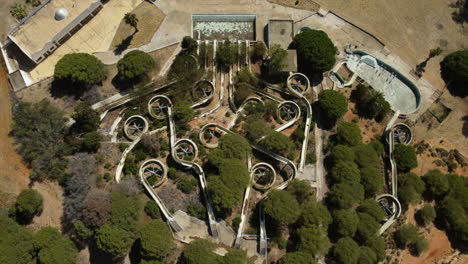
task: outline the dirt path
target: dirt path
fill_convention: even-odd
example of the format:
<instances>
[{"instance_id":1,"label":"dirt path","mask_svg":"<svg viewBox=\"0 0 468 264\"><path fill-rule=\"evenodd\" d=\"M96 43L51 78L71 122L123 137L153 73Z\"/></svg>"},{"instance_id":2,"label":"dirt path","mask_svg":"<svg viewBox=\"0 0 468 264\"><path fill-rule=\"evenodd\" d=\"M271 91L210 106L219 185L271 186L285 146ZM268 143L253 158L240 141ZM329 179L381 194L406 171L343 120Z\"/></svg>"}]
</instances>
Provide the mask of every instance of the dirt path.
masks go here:
<instances>
[{"instance_id":1,"label":"dirt path","mask_svg":"<svg viewBox=\"0 0 468 264\"><path fill-rule=\"evenodd\" d=\"M0 169L0 203L2 206L8 206L11 199L23 189L28 188L30 170L25 165L22 161L22 159L15 150L13 142L13 138L9 136L12 120L11 105L9 93L9 88L6 73L4 68L0 65Z\"/></svg>"}]
</instances>

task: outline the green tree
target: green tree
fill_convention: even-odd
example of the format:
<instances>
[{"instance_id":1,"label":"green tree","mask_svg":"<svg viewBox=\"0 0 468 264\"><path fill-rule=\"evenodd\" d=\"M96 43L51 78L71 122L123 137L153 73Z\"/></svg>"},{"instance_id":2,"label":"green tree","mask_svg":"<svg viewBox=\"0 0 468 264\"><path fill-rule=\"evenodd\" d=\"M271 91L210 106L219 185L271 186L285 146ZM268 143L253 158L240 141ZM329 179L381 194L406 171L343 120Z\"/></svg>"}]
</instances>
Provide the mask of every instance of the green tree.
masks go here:
<instances>
[{"instance_id":1,"label":"green tree","mask_svg":"<svg viewBox=\"0 0 468 264\"><path fill-rule=\"evenodd\" d=\"M353 237L357 229L359 222L359 218L355 210L351 208L352 209L347 209L337 210L333 213L334 217L333 218L333 227L334 225L333 231L337 233L338 235L343 237L346 236Z\"/></svg>"},{"instance_id":2,"label":"green tree","mask_svg":"<svg viewBox=\"0 0 468 264\"><path fill-rule=\"evenodd\" d=\"M215 248L214 244L207 240L200 239L192 242L186 249L183 254L185 260L187 264L219 264L217 255L213 251Z\"/></svg>"},{"instance_id":3,"label":"green tree","mask_svg":"<svg viewBox=\"0 0 468 264\"><path fill-rule=\"evenodd\" d=\"M360 173L358 168L356 164L352 162L347 162L341 161L336 163L333 167L331 171L332 178L334 182L339 183L359 183L360 181Z\"/></svg>"},{"instance_id":4,"label":"green tree","mask_svg":"<svg viewBox=\"0 0 468 264\"><path fill-rule=\"evenodd\" d=\"M236 50L234 45L232 45L230 41L226 40L222 45L219 45L216 53L216 57L219 64L225 67L229 67L236 62L237 56L237 50Z\"/></svg>"},{"instance_id":5,"label":"green tree","mask_svg":"<svg viewBox=\"0 0 468 264\"><path fill-rule=\"evenodd\" d=\"M347 111L348 104L346 98L338 92L333 90L324 90L319 93L319 104L321 108L323 115L332 121L335 121L342 117Z\"/></svg>"},{"instance_id":6,"label":"green tree","mask_svg":"<svg viewBox=\"0 0 468 264\"><path fill-rule=\"evenodd\" d=\"M123 193L119 192L111 192L111 217L110 222L114 225L127 231L132 232L136 231L136 225L139 219L140 214L142 206L138 197L133 197L127 196Z\"/></svg>"},{"instance_id":7,"label":"green tree","mask_svg":"<svg viewBox=\"0 0 468 264\"><path fill-rule=\"evenodd\" d=\"M126 13L124 16L124 22L129 25L135 29L135 32L138 32L138 28L137 28L139 20L136 15L137 14L131 13Z\"/></svg>"},{"instance_id":8,"label":"green tree","mask_svg":"<svg viewBox=\"0 0 468 264\"><path fill-rule=\"evenodd\" d=\"M154 200L148 200L144 208L145 213L153 219L157 219L161 218L161 214L159 208L157 204Z\"/></svg>"},{"instance_id":9,"label":"green tree","mask_svg":"<svg viewBox=\"0 0 468 264\"><path fill-rule=\"evenodd\" d=\"M359 116L366 118L374 118L380 120L388 114L391 110L390 104L386 101L382 93L375 90L371 87L359 84L354 92L353 90L352 97L356 103L356 108L358 112Z\"/></svg>"},{"instance_id":10,"label":"green tree","mask_svg":"<svg viewBox=\"0 0 468 264\"><path fill-rule=\"evenodd\" d=\"M298 203L294 197L288 192L283 190L274 190L270 192L270 193L264 203L265 213L277 221L281 223L286 225L294 223L300 215L300 208Z\"/></svg>"},{"instance_id":11,"label":"green tree","mask_svg":"<svg viewBox=\"0 0 468 264\"><path fill-rule=\"evenodd\" d=\"M311 254L304 252L298 251L296 252L291 252L287 253L279 260L278 264L316 264L316 262L314 258L313 258Z\"/></svg>"},{"instance_id":12,"label":"green tree","mask_svg":"<svg viewBox=\"0 0 468 264\"><path fill-rule=\"evenodd\" d=\"M354 145L353 149L355 156L355 161L359 166L360 168L369 167L377 167L380 163L380 159L377 153L373 147L369 144L359 144L355 146Z\"/></svg>"},{"instance_id":13,"label":"green tree","mask_svg":"<svg viewBox=\"0 0 468 264\"><path fill-rule=\"evenodd\" d=\"M266 48L265 44L261 41L257 41L254 46L254 51L252 55L254 59L262 59L264 56L266 52Z\"/></svg>"},{"instance_id":14,"label":"green tree","mask_svg":"<svg viewBox=\"0 0 468 264\"><path fill-rule=\"evenodd\" d=\"M93 231L87 228L84 223L80 220L78 220L74 222L73 225L74 230L78 237L81 241L86 241L92 238L93 236Z\"/></svg>"},{"instance_id":15,"label":"green tree","mask_svg":"<svg viewBox=\"0 0 468 264\"><path fill-rule=\"evenodd\" d=\"M266 123L260 120L254 120L243 125L243 129L246 133L247 138L251 141L255 141L267 134L270 130Z\"/></svg>"},{"instance_id":16,"label":"green tree","mask_svg":"<svg viewBox=\"0 0 468 264\"><path fill-rule=\"evenodd\" d=\"M425 204L424 207L417 211L416 216L420 223L421 223L424 225L426 225L434 221L436 217L436 212L434 208L434 207L429 204Z\"/></svg>"},{"instance_id":17,"label":"green tree","mask_svg":"<svg viewBox=\"0 0 468 264\"><path fill-rule=\"evenodd\" d=\"M423 192L425 191L425 184L423 180L417 175L413 173L409 173L405 174L399 175L398 182L398 198L404 207L412 203L419 201Z\"/></svg>"},{"instance_id":18,"label":"green tree","mask_svg":"<svg viewBox=\"0 0 468 264\"><path fill-rule=\"evenodd\" d=\"M394 150L393 154L398 170L402 171L403 172L407 172L412 169L417 167L418 165L416 154L413 147L402 144L396 144L394 148Z\"/></svg>"},{"instance_id":19,"label":"green tree","mask_svg":"<svg viewBox=\"0 0 468 264\"><path fill-rule=\"evenodd\" d=\"M308 30L296 35L291 43L290 47L297 50L298 56L298 61L301 71L305 71L308 73L320 73L320 74L329 70L334 66L336 59L335 61L336 48L325 32L318 30Z\"/></svg>"},{"instance_id":20,"label":"green tree","mask_svg":"<svg viewBox=\"0 0 468 264\"><path fill-rule=\"evenodd\" d=\"M75 113L73 113L71 117L75 120L74 128L81 132L89 132L96 131L99 126L100 122L100 118L98 113L93 109L92 109L90 104L84 101L78 104L75 108Z\"/></svg>"},{"instance_id":21,"label":"green tree","mask_svg":"<svg viewBox=\"0 0 468 264\"><path fill-rule=\"evenodd\" d=\"M101 61L93 55L85 53L70 53L62 57L57 63L55 67L54 76L56 79L89 84L96 84L100 83L106 79L107 75L107 71Z\"/></svg>"},{"instance_id":22,"label":"green tree","mask_svg":"<svg viewBox=\"0 0 468 264\"><path fill-rule=\"evenodd\" d=\"M374 167L366 167L361 169L361 184L363 185L365 192L365 196L368 197L372 197L382 191L384 186L384 177L380 171Z\"/></svg>"},{"instance_id":23,"label":"green tree","mask_svg":"<svg viewBox=\"0 0 468 264\"><path fill-rule=\"evenodd\" d=\"M377 263L377 257L375 253L371 248L364 246L360 248L358 263L361 264L373 264Z\"/></svg>"},{"instance_id":24,"label":"green tree","mask_svg":"<svg viewBox=\"0 0 468 264\"><path fill-rule=\"evenodd\" d=\"M129 232L115 225L106 224L97 230L96 239L96 243L98 248L103 251L117 258L122 257L129 251L132 244L134 240L132 233Z\"/></svg>"},{"instance_id":25,"label":"green tree","mask_svg":"<svg viewBox=\"0 0 468 264\"><path fill-rule=\"evenodd\" d=\"M118 72L118 77L123 80L133 80L140 77L154 69L155 65L155 60L148 54L142 51L138 50L133 50L126 54L125 54L123 58L119 60L117 64Z\"/></svg>"},{"instance_id":26,"label":"green tree","mask_svg":"<svg viewBox=\"0 0 468 264\"><path fill-rule=\"evenodd\" d=\"M443 60L440 64L441 68L441 74L448 87L454 90L455 94L460 94L458 95L464 96L468 94L468 90L466 85L468 82L468 50L461 50L448 54Z\"/></svg>"},{"instance_id":27,"label":"green tree","mask_svg":"<svg viewBox=\"0 0 468 264\"><path fill-rule=\"evenodd\" d=\"M358 240L362 243L364 243L369 240L374 236L376 235L378 230L379 230L380 226L379 222L376 221L374 217L365 213L358 213L359 219L359 224L357 230L356 236Z\"/></svg>"},{"instance_id":28,"label":"green tree","mask_svg":"<svg viewBox=\"0 0 468 264\"><path fill-rule=\"evenodd\" d=\"M34 246L38 251L38 255L39 263L44 264L72 264L76 262L78 251L72 241L68 237L62 236L60 232L56 228L50 227L45 227L37 232L34 238Z\"/></svg>"},{"instance_id":29,"label":"green tree","mask_svg":"<svg viewBox=\"0 0 468 264\"><path fill-rule=\"evenodd\" d=\"M322 256L326 254L330 246L330 242L325 229L317 226L309 226L298 229L299 245L299 251L303 251L313 255L315 257Z\"/></svg>"},{"instance_id":30,"label":"green tree","mask_svg":"<svg viewBox=\"0 0 468 264\"><path fill-rule=\"evenodd\" d=\"M175 120L179 122L185 122L183 123L190 121L194 118L195 114L195 113L189 102L185 100L182 100L175 104L173 111Z\"/></svg>"},{"instance_id":31,"label":"green tree","mask_svg":"<svg viewBox=\"0 0 468 264\"><path fill-rule=\"evenodd\" d=\"M357 212L367 214L371 216L378 222L382 221L385 217L386 216L381 206L376 200L372 199L365 199L360 205L357 209Z\"/></svg>"},{"instance_id":32,"label":"green tree","mask_svg":"<svg viewBox=\"0 0 468 264\"><path fill-rule=\"evenodd\" d=\"M413 225L407 224L402 226L401 226L399 230L395 232L394 237L396 242L399 246L404 247L408 246L410 244L414 243L417 239L419 235L417 228Z\"/></svg>"},{"instance_id":33,"label":"green tree","mask_svg":"<svg viewBox=\"0 0 468 264\"><path fill-rule=\"evenodd\" d=\"M182 41L182 45L181 43L182 48L186 50L188 54L189 53L192 53L197 50L198 46L198 45L197 41L190 36L185 36Z\"/></svg>"},{"instance_id":34,"label":"green tree","mask_svg":"<svg viewBox=\"0 0 468 264\"><path fill-rule=\"evenodd\" d=\"M172 238L172 234L164 221L158 219L147 223L143 227L140 232L141 246L141 253L143 258L150 259L163 259L170 251L174 246Z\"/></svg>"},{"instance_id":35,"label":"green tree","mask_svg":"<svg viewBox=\"0 0 468 264\"><path fill-rule=\"evenodd\" d=\"M27 14L26 6L22 4L17 3L10 6L10 14L15 18L18 20L21 20L28 15Z\"/></svg>"},{"instance_id":36,"label":"green tree","mask_svg":"<svg viewBox=\"0 0 468 264\"><path fill-rule=\"evenodd\" d=\"M0 214L0 259L0 263L36 263L35 256L35 252L33 242L33 233L28 229L19 225L12 219Z\"/></svg>"},{"instance_id":37,"label":"green tree","mask_svg":"<svg viewBox=\"0 0 468 264\"><path fill-rule=\"evenodd\" d=\"M240 107L249 96L252 92L252 89L254 89L254 87L248 83L242 82L241 82L237 84L236 87L234 94L234 102L237 107Z\"/></svg>"},{"instance_id":38,"label":"green tree","mask_svg":"<svg viewBox=\"0 0 468 264\"><path fill-rule=\"evenodd\" d=\"M91 152L95 152L99 149L100 145L100 141L101 141L103 137L99 132L95 131L93 132L89 132L84 134L83 137L83 149L86 151Z\"/></svg>"},{"instance_id":39,"label":"green tree","mask_svg":"<svg viewBox=\"0 0 468 264\"><path fill-rule=\"evenodd\" d=\"M333 259L338 263L347 264L357 264L360 254L359 246L358 245L352 238L348 237L343 237L345 238L340 238L337 242L333 247L332 252Z\"/></svg>"},{"instance_id":40,"label":"green tree","mask_svg":"<svg viewBox=\"0 0 468 264\"><path fill-rule=\"evenodd\" d=\"M293 145L290 139L285 135L279 132L272 130L270 130L270 131L263 140L260 141L260 145L264 147L268 150L275 153L279 153L284 155L291 151L293 147Z\"/></svg>"},{"instance_id":41,"label":"green tree","mask_svg":"<svg viewBox=\"0 0 468 264\"><path fill-rule=\"evenodd\" d=\"M453 197L448 196L441 203L438 209L437 213L441 218L447 229L453 234L457 242L464 243L468 243L468 222L467 218L466 213L463 208L466 204L466 200L458 200Z\"/></svg>"},{"instance_id":42,"label":"green tree","mask_svg":"<svg viewBox=\"0 0 468 264\"><path fill-rule=\"evenodd\" d=\"M340 209L344 209L352 207L355 204L359 202L364 199L364 190L363 186L359 183L340 183L333 185L329 193L328 200L332 207Z\"/></svg>"},{"instance_id":43,"label":"green tree","mask_svg":"<svg viewBox=\"0 0 468 264\"><path fill-rule=\"evenodd\" d=\"M286 50L282 49L280 45L278 44L274 44L268 51L269 55L269 59L268 64L271 72L276 72L280 71L288 66L287 57L288 55Z\"/></svg>"},{"instance_id":44,"label":"green tree","mask_svg":"<svg viewBox=\"0 0 468 264\"><path fill-rule=\"evenodd\" d=\"M233 133L231 134L226 134L221 137L219 143L219 147L223 152L225 154L224 158L229 158L246 159L248 155L252 155L252 149L250 144L245 138L238 134Z\"/></svg>"},{"instance_id":45,"label":"green tree","mask_svg":"<svg viewBox=\"0 0 468 264\"><path fill-rule=\"evenodd\" d=\"M364 242L364 246L368 247L369 248L373 250L376 255L378 261L382 261L384 259L385 255L385 251L386 245L382 237L377 235L375 235L371 237L366 241Z\"/></svg>"},{"instance_id":46,"label":"green tree","mask_svg":"<svg viewBox=\"0 0 468 264\"><path fill-rule=\"evenodd\" d=\"M245 251L234 249L232 249L224 256L220 264L253 264L253 262L249 260Z\"/></svg>"},{"instance_id":47,"label":"green tree","mask_svg":"<svg viewBox=\"0 0 468 264\"><path fill-rule=\"evenodd\" d=\"M337 146L333 147L331 154L333 159L333 162L336 163L340 161L351 162L353 162L355 158L355 156L353 150L349 147L345 145L335 145Z\"/></svg>"},{"instance_id":48,"label":"green tree","mask_svg":"<svg viewBox=\"0 0 468 264\"><path fill-rule=\"evenodd\" d=\"M435 170L431 170L424 175L423 179L425 183L426 189L426 190L430 196L434 197L440 197L445 194L446 194L449 189L449 184L448 179L440 170L436 169Z\"/></svg>"},{"instance_id":49,"label":"green tree","mask_svg":"<svg viewBox=\"0 0 468 264\"><path fill-rule=\"evenodd\" d=\"M309 201L313 198L314 192L309 182L305 180L293 179L289 184L287 188L287 191L293 195L300 204L303 204Z\"/></svg>"},{"instance_id":50,"label":"green tree","mask_svg":"<svg viewBox=\"0 0 468 264\"><path fill-rule=\"evenodd\" d=\"M31 189L26 189L21 192L18 196L14 205L11 212L16 216L17 221L28 224L34 216L42 212L43 206L43 199L41 194L35 190Z\"/></svg>"},{"instance_id":51,"label":"green tree","mask_svg":"<svg viewBox=\"0 0 468 264\"><path fill-rule=\"evenodd\" d=\"M300 223L305 226L318 226L327 229L332 222L332 218L326 206L319 202L315 201L309 201L303 205L302 212L300 219Z\"/></svg>"},{"instance_id":52,"label":"green tree","mask_svg":"<svg viewBox=\"0 0 468 264\"><path fill-rule=\"evenodd\" d=\"M345 144L351 146L355 146L361 143L362 141L361 131L357 124L352 122L343 122L338 125L337 130L337 138L340 143Z\"/></svg>"}]
</instances>

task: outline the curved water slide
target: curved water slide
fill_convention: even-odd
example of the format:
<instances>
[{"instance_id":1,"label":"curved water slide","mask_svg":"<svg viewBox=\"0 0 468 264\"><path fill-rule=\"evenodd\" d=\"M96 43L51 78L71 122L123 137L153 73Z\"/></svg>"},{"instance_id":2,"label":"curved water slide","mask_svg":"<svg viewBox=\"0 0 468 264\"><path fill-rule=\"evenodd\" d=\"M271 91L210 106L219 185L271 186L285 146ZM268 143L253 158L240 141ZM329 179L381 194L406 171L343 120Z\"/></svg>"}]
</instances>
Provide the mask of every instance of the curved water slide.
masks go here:
<instances>
[{"instance_id":1,"label":"curved water slide","mask_svg":"<svg viewBox=\"0 0 468 264\"><path fill-rule=\"evenodd\" d=\"M201 187L205 198L208 215L208 220L212 236L217 237L218 235L216 217L215 219L214 213L207 189L206 177L204 172L200 165L194 162L198 153L198 149L196 144L192 140L188 139L182 139L178 140L176 139L175 122L173 117L172 108L172 103L170 99L166 96L162 95L158 95L154 97L153 96L152 100L161 99L167 101L167 115L169 122L169 128L171 151L171 155L174 160L175 161L183 166L194 170L199 177ZM186 160L182 157L180 157L178 150L185 152L183 145L188 146L192 148L192 156L193 156L191 160Z\"/></svg>"},{"instance_id":2,"label":"curved water slide","mask_svg":"<svg viewBox=\"0 0 468 264\"><path fill-rule=\"evenodd\" d=\"M143 163L139 171L140 180L147 191L153 199L157 204L164 216L167 221L174 232L178 232L182 230L181 226L178 223L171 213L167 208L164 203L160 198L144 176L145 165L149 162L156 162L161 166L164 175L163 178L166 177L167 172L167 168L166 167L163 163L158 160L154 159L150 159Z\"/></svg>"},{"instance_id":3,"label":"curved water slide","mask_svg":"<svg viewBox=\"0 0 468 264\"><path fill-rule=\"evenodd\" d=\"M384 210L388 217L387 218L384 223L379 229L379 235L383 234L393 223L397 221L398 218L401 214L402 208L400 203L396 196L389 194L384 194L382 195L381 195L376 199L380 204Z\"/></svg>"}]
</instances>

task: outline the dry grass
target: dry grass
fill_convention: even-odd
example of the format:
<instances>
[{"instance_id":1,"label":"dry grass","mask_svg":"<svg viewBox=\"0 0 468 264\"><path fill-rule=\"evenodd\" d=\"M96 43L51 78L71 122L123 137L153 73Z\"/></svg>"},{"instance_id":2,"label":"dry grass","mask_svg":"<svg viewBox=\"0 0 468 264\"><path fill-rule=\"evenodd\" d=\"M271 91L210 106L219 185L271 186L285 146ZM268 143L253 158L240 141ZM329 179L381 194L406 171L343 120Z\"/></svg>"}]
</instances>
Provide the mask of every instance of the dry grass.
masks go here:
<instances>
[{"instance_id":1,"label":"dry grass","mask_svg":"<svg viewBox=\"0 0 468 264\"><path fill-rule=\"evenodd\" d=\"M313 11L318 11L320 7L321 6L317 3L311 0L268 0L268 2L281 5L295 8L308 10Z\"/></svg>"},{"instance_id":2,"label":"dry grass","mask_svg":"<svg viewBox=\"0 0 468 264\"><path fill-rule=\"evenodd\" d=\"M132 13L136 14L139 21L137 26L138 32L133 28L122 20L116 33L109 49L112 50L116 49L121 43L125 43L126 48L134 48L139 47L146 44L150 42L153 36L165 18L165 14L158 8L154 5L144 0L138 7L134 9Z\"/></svg>"}]
</instances>

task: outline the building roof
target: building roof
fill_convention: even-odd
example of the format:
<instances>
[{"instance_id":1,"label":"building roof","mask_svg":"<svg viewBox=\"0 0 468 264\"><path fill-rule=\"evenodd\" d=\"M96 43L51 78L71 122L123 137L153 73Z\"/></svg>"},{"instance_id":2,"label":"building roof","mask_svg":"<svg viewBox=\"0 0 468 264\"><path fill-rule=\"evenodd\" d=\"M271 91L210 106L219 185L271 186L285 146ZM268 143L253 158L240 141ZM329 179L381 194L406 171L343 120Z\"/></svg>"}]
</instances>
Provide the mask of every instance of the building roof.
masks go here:
<instances>
[{"instance_id":1,"label":"building roof","mask_svg":"<svg viewBox=\"0 0 468 264\"><path fill-rule=\"evenodd\" d=\"M279 44L283 49L288 49L289 44L292 42L293 36L293 20L270 20L268 26L268 44L270 48L271 46L275 44Z\"/></svg>"},{"instance_id":2,"label":"building roof","mask_svg":"<svg viewBox=\"0 0 468 264\"><path fill-rule=\"evenodd\" d=\"M40 53L45 46L49 42L66 27L77 18L85 11L92 6L93 3L100 2L99 0L52 0L46 1L40 7L33 11L31 15L21 22L20 25L11 31L8 36L13 42L15 42L26 55L34 60L35 53ZM57 10L61 10L59 16L60 19L56 19ZM62 16L65 14L64 9L68 13L66 16Z\"/></svg>"},{"instance_id":3,"label":"building roof","mask_svg":"<svg viewBox=\"0 0 468 264\"><path fill-rule=\"evenodd\" d=\"M298 69L297 64L297 54L296 50L287 50L287 60L288 66L282 69L283 72L297 72Z\"/></svg>"}]
</instances>

